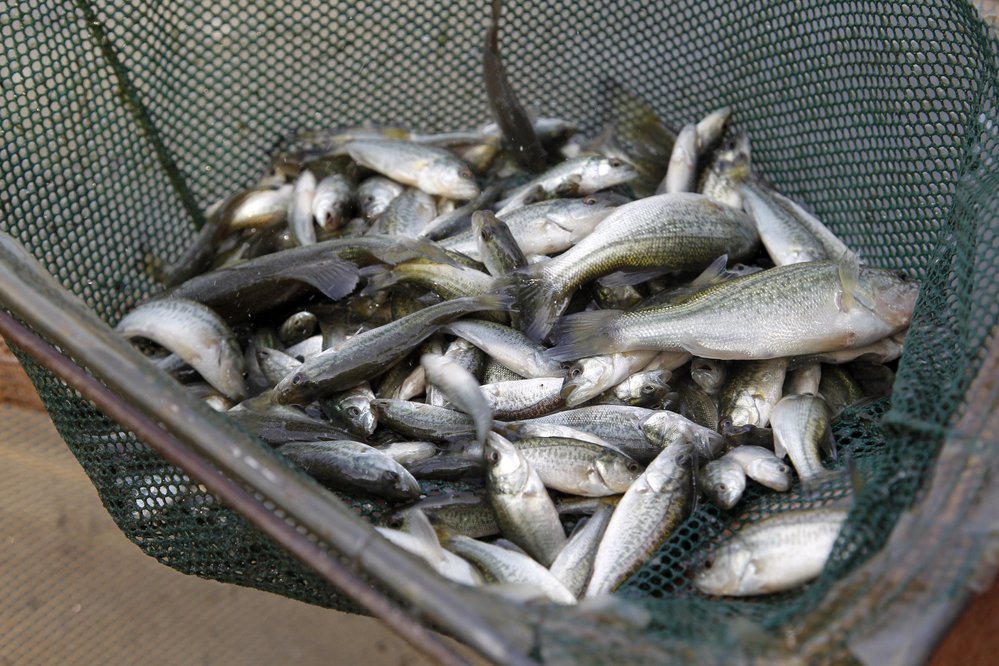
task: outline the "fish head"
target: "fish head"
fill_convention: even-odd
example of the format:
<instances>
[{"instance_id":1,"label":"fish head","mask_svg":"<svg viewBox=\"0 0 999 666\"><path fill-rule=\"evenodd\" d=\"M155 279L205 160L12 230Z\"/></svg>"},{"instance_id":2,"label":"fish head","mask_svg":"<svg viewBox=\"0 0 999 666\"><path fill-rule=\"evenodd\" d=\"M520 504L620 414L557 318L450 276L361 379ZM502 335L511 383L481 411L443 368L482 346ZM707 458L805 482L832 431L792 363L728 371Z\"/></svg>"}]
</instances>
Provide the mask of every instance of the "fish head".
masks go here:
<instances>
[{"instance_id":1,"label":"fish head","mask_svg":"<svg viewBox=\"0 0 999 666\"><path fill-rule=\"evenodd\" d=\"M919 291L919 284L910 278L903 272L866 266L862 266L856 287L855 300L886 324L895 329L901 329L909 325Z\"/></svg>"},{"instance_id":2,"label":"fish head","mask_svg":"<svg viewBox=\"0 0 999 666\"><path fill-rule=\"evenodd\" d=\"M612 451L608 452L599 456L595 461L596 470L604 485L615 494L626 492L631 485L642 473L642 466L636 461L628 457Z\"/></svg>"},{"instance_id":3,"label":"fish head","mask_svg":"<svg viewBox=\"0 0 999 666\"><path fill-rule=\"evenodd\" d=\"M425 182L430 185L428 189L445 195L450 198L458 200L469 200L478 196L481 191L474 174L471 169L466 165L455 168L453 164L446 162L432 162L421 176L421 182Z\"/></svg>"},{"instance_id":4,"label":"fish head","mask_svg":"<svg viewBox=\"0 0 999 666\"><path fill-rule=\"evenodd\" d=\"M382 488L384 495L403 500L414 500L419 498L421 491L418 481L404 468L400 465L395 465L382 467L376 471L378 476L376 483Z\"/></svg>"},{"instance_id":5,"label":"fish head","mask_svg":"<svg viewBox=\"0 0 999 666\"><path fill-rule=\"evenodd\" d=\"M702 593L714 595L738 595L744 586L743 580L753 567L751 550L738 540L734 539L707 556L695 573L693 583Z\"/></svg>"},{"instance_id":6,"label":"fish head","mask_svg":"<svg viewBox=\"0 0 999 666\"><path fill-rule=\"evenodd\" d=\"M726 364L722 361L710 359L695 358L691 361L690 372L691 377L695 383L699 385L705 392L712 394L716 392L724 381L726 374Z\"/></svg>"},{"instance_id":7,"label":"fish head","mask_svg":"<svg viewBox=\"0 0 999 666\"><path fill-rule=\"evenodd\" d=\"M632 164L619 157L596 156L587 164L587 172L584 177L588 181L596 182L600 184L596 189L602 189L627 182L638 177L638 171Z\"/></svg>"},{"instance_id":8,"label":"fish head","mask_svg":"<svg viewBox=\"0 0 999 666\"><path fill-rule=\"evenodd\" d=\"M519 450L508 440L494 432L490 432L483 447L483 457L487 470L487 478L490 486L500 492L514 493L526 486L531 470Z\"/></svg>"},{"instance_id":9,"label":"fish head","mask_svg":"<svg viewBox=\"0 0 999 666\"><path fill-rule=\"evenodd\" d=\"M586 402L601 392L609 384L608 379L613 369L613 364L611 358L607 356L596 356L581 359L572 364L568 370L561 389L560 395L569 409Z\"/></svg>"},{"instance_id":10,"label":"fish head","mask_svg":"<svg viewBox=\"0 0 999 666\"><path fill-rule=\"evenodd\" d=\"M318 392L318 387L314 381L309 378L307 373L299 369L282 379L274 388L272 394L273 401L278 404L288 405L293 404L304 405L311 401Z\"/></svg>"},{"instance_id":11,"label":"fish head","mask_svg":"<svg viewBox=\"0 0 999 666\"><path fill-rule=\"evenodd\" d=\"M709 462L702 468L700 476L700 487L713 503L724 509L731 509L741 498L746 486L746 475L738 464L728 460L720 459Z\"/></svg>"},{"instance_id":12,"label":"fish head","mask_svg":"<svg viewBox=\"0 0 999 666\"><path fill-rule=\"evenodd\" d=\"M767 487L783 492L790 489L792 482L791 467L783 461L777 458L759 458L749 464L751 476Z\"/></svg>"},{"instance_id":13,"label":"fish head","mask_svg":"<svg viewBox=\"0 0 999 666\"><path fill-rule=\"evenodd\" d=\"M666 446L647 467L642 476L645 480L646 485L654 492L661 492L673 482L682 481L688 477L692 469L695 452L691 443L685 439L680 439Z\"/></svg>"},{"instance_id":14,"label":"fish head","mask_svg":"<svg viewBox=\"0 0 999 666\"><path fill-rule=\"evenodd\" d=\"M349 424L351 431L364 436L372 435L377 426L377 418L373 411L369 400L362 397L355 396L340 403L338 407L345 421Z\"/></svg>"}]
</instances>

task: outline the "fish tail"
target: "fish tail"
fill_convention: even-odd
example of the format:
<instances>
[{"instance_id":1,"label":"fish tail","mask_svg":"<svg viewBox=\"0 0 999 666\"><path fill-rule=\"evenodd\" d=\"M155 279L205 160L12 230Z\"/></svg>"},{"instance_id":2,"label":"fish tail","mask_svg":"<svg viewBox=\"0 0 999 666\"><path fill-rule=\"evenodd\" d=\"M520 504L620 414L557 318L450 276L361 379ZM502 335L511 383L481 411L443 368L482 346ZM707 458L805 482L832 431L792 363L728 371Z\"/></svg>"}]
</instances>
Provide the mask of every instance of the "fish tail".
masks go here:
<instances>
[{"instance_id":1,"label":"fish tail","mask_svg":"<svg viewBox=\"0 0 999 666\"><path fill-rule=\"evenodd\" d=\"M283 272L284 277L295 279L308 284L316 289L332 300L338 300L352 293L359 280L359 269L355 264L338 258L334 256L330 256L321 263L302 267L296 266Z\"/></svg>"},{"instance_id":2,"label":"fish tail","mask_svg":"<svg viewBox=\"0 0 999 666\"><path fill-rule=\"evenodd\" d=\"M561 320L553 335L555 346L548 350L549 356L558 361L574 360L586 357L625 351L614 338L612 325L615 318L623 313L619 310L593 310L570 315Z\"/></svg>"},{"instance_id":3,"label":"fish tail","mask_svg":"<svg viewBox=\"0 0 999 666\"><path fill-rule=\"evenodd\" d=\"M825 470L813 476L801 479L801 487L803 495L810 497L819 494L827 484L841 483L846 476L843 472L836 470Z\"/></svg>"},{"instance_id":4,"label":"fish tail","mask_svg":"<svg viewBox=\"0 0 999 666\"><path fill-rule=\"evenodd\" d=\"M365 297L387 288L398 282L399 278L393 270L385 265L376 264L359 269L359 276L366 279L366 285L359 293L360 296Z\"/></svg>"},{"instance_id":5,"label":"fish tail","mask_svg":"<svg viewBox=\"0 0 999 666\"><path fill-rule=\"evenodd\" d=\"M557 319L567 304L567 299L559 293L558 287L549 280L543 278L540 267L530 266L497 279L495 290L510 294L515 298L521 331L533 340L539 342L545 338L552 329Z\"/></svg>"}]
</instances>

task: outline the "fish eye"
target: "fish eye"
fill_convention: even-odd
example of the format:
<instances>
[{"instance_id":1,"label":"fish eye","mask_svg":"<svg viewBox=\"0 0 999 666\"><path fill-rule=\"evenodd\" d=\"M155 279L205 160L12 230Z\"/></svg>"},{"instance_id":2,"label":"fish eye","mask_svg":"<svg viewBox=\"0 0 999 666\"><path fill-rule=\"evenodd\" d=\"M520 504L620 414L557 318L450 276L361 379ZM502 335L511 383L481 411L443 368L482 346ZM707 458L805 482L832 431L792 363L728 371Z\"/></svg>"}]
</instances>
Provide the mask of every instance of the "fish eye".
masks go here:
<instances>
[{"instance_id":1,"label":"fish eye","mask_svg":"<svg viewBox=\"0 0 999 666\"><path fill-rule=\"evenodd\" d=\"M347 416L350 418L356 418L360 413L360 409L356 406L350 406L346 411Z\"/></svg>"},{"instance_id":2,"label":"fish eye","mask_svg":"<svg viewBox=\"0 0 999 666\"><path fill-rule=\"evenodd\" d=\"M613 168L619 168L624 165L623 164L622 160L614 158L610 160L609 165Z\"/></svg>"},{"instance_id":3,"label":"fish eye","mask_svg":"<svg viewBox=\"0 0 999 666\"><path fill-rule=\"evenodd\" d=\"M719 491L725 492L728 489L726 484L722 483L719 483L717 487Z\"/></svg>"},{"instance_id":4,"label":"fish eye","mask_svg":"<svg viewBox=\"0 0 999 666\"><path fill-rule=\"evenodd\" d=\"M387 470L382 473L382 479L387 482L392 483L397 483L399 480L399 475L396 471Z\"/></svg>"},{"instance_id":5,"label":"fish eye","mask_svg":"<svg viewBox=\"0 0 999 666\"><path fill-rule=\"evenodd\" d=\"M635 462L634 462L627 464L627 470L630 472L637 472L641 469L639 464Z\"/></svg>"},{"instance_id":6,"label":"fish eye","mask_svg":"<svg viewBox=\"0 0 999 666\"><path fill-rule=\"evenodd\" d=\"M298 385L303 381L303 377L301 374L297 373L292 377L291 383L294 385Z\"/></svg>"},{"instance_id":7,"label":"fish eye","mask_svg":"<svg viewBox=\"0 0 999 666\"><path fill-rule=\"evenodd\" d=\"M681 454L675 457L675 463L680 466L685 465L689 462L689 455L685 454Z\"/></svg>"},{"instance_id":8,"label":"fish eye","mask_svg":"<svg viewBox=\"0 0 999 666\"><path fill-rule=\"evenodd\" d=\"M458 171L459 178L470 180L474 178L474 176L470 169L463 168Z\"/></svg>"},{"instance_id":9,"label":"fish eye","mask_svg":"<svg viewBox=\"0 0 999 666\"><path fill-rule=\"evenodd\" d=\"M500 457L499 452L495 450L490 450L486 457L488 462L495 465L499 463Z\"/></svg>"},{"instance_id":10,"label":"fish eye","mask_svg":"<svg viewBox=\"0 0 999 666\"><path fill-rule=\"evenodd\" d=\"M597 204L598 202L597 198L595 197L589 196L591 197L586 197L583 201L584 205L591 206Z\"/></svg>"},{"instance_id":11,"label":"fish eye","mask_svg":"<svg viewBox=\"0 0 999 666\"><path fill-rule=\"evenodd\" d=\"M790 473L790 470L788 466L784 465L781 465L777 468L780 473L786 474Z\"/></svg>"},{"instance_id":12,"label":"fish eye","mask_svg":"<svg viewBox=\"0 0 999 666\"><path fill-rule=\"evenodd\" d=\"M482 239L488 241L493 239L494 235L492 230L483 228L481 234Z\"/></svg>"},{"instance_id":13,"label":"fish eye","mask_svg":"<svg viewBox=\"0 0 999 666\"><path fill-rule=\"evenodd\" d=\"M654 392L655 391L655 387L651 385L648 384L641 387L641 392L645 394L650 394Z\"/></svg>"},{"instance_id":14,"label":"fish eye","mask_svg":"<svg viewBox=\"0 0 999 666\"><path fill-rule=\"evenodd\" d=\"M582 369L578 365L572 367L569 371L569 375L570 379L577 379L582 373Z\"/></svg>"},{"instance_id":15,"label":"fish eye","mask_svg":"<svg viewBox=\"0 0 999 666\"><path fill-rule=\"evenodd\" d=\"M713 565L714 561L713 558L708 557L704 562L702 566L706 569L711 569Z\"/></svg>"}]
</instances>

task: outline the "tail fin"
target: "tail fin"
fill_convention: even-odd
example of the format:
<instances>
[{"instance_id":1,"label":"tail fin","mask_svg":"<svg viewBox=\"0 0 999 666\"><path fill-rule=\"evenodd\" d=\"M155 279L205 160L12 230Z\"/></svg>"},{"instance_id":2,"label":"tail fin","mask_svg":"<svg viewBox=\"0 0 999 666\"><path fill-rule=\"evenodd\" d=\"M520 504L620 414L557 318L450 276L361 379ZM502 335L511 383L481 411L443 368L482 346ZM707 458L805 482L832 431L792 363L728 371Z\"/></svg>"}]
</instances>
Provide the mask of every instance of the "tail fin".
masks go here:
<instances>
[{"instance_id":1,"label":"tail fin","mask_svg":"<svg viewBox=\"0 0 999 666\"><path fill-rule=\"evenodd\" d=\"M553 282L542 277L542 265L532 265L497 279L497 289L512 294L516 300L521 330L530 338L536 342L543 340L552 329L558 317L568 304L568 295L558 292L558 287Z\"/></svg>"},{"instance_id":2,"label":"tail fin","mask_svg":"<svg viewBox=\"0 0 999 666\"><path fill-rule=\"evenodd\" d=\"M303 266L296 266L282 273L287 277L307 283L332 300L337 300L351 294L359 281L359 270L355 264L340 259L335 256L331 256L320 263Z\"/></svg>"},{"instance_id":3,"label":"tail fin","mask_svg":"<svg viewBox=\"0 0 999 666\"><path fill-rule=\"evenodd\" d=\"M622 314L620 310L593 310L570 315L562 319L553 336L555 344L548 352L551 358L559 361L574 360L585 357L608 354L626 350L621 348L609 329L615 318Z\"/></svg>"},{"instance_id":4,"label":"tail fin","mask_svg":"<svg viewBox=\"0 0 999 666\"><path fill-rule=\"evenodd\" d=\"M399 279L392 269L384 265L377 264L361 268L358 275L366 279L366 286L359 292L359 296L365 297L387 288L398 282Z\"/></svg>"}]
</instances>

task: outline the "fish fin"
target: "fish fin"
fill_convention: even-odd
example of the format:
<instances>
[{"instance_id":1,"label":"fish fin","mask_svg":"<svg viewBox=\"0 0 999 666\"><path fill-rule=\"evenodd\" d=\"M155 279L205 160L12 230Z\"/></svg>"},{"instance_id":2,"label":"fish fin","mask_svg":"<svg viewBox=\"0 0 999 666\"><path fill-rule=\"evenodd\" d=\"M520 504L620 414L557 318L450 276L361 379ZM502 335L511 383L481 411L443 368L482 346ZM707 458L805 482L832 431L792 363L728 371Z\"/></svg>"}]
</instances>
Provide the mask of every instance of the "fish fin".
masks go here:
<instances>
[{"instance_id":1,"label":"fish fin","mask_svg":"<svg viewBox=\"0 0 999 666\"><path fill-rule=\"evenodd\" d=\"M616 288L635 285L663 275L671 271L660 269L640 269L636 270L623 270L614 272L600 278L598 282L602 285L609 288Z\"/></svg>"},{"instance_id":2,"label":"fish fin","mask_svg":"<svg viewBox=\"0 0 999 666\"><path fill-rule=\"evenodd\" d=\"M835 481L838 482L843 479L843 472L836 470L824 470L813 477L808 479L801 479L801 485L802 493L806 496L813 496L818 494L822 487Z\"/></svg>"},{"instance_id":3,"label":"fish fin","mask_svg":"<svg viewBox=\"0 0 999 666\"><path fill-rule=\"evenodd\" d=\"M553 193L556 197L564 198L573 197L578 194L581 184L582 176L579 174L572 174L556 187Z\"/></svg>"},{"instance_id":4,"label":"fish fin","mask_svg":"<svg viewBox=\"0 0 999 666\"><path fill-rule=\"evenodd\" d=\"M428 546L432 551L436 559L443 559L444 556L443 551L437 532L423 511L418 508L414 508L405 512L403 520L403 529Z\"/></svg>"},{"instance_id":5,"label":"fish fin","mask_svg":"<svg viewBox=\"0 0 999 666\"><path fill-rule=\"evenodd\" d=\"M360 268L359 276L366 279L366 286L359 292L359 296L365 297L387 288L398 282L399 279L393 270L383 265L377 264Z\"/></svg>"},{"instance_id":6,"label":"fish fin","mask_svg":"<svg viewBox=\"0 0 999 666\"><path fill-rule=\"evenodd\" d=\"M622 351L617 348L617 343L607 330L608 325L623 312L619 310L592 310L563 317L553 335L555 345L548 350L549 357L558 361L574 360L585 357L602 355Z\"/></svg>"},{"instance_id":7,"label":"fish fin","mask_svg":"<svg viewBox=\"0 0 999 666\"><path fill-rule=\"evenodd\" d=\"M310 265L306 267L295 267L283 272L284 276L304 282L315 288L332 300L338 300L352 293L359 280L359 270L355 264L341 260L335 257L331 257L317 265Z\"/></svg>"},{"instance_id":8,"label":"fish fin","mask_svg":"<svg viewBox=\"0 0 999 666\"><path fill-rule=\"evenodd\" d=\"M859 262L857 256L848 250L842 254L837 263L839 278L842 289L842 293L838 303L839 309L844 313L852 310L855 303L855 294L859 277Z\"/></svg>"},{"instance_id":9,"label":"fish fin","mask_svg":"<svg viewBox=\"0 0 999 666\"><path fill-rule=\"evenodd\" d=\"M730 278L730 274L727 270L728 258L728 254L723 254L716 259L700 274L695 279L689 283L688 287L693 291L699 291L711 286L725 281Z\"/></svg>"},{"instance_id":10,"label":"fish fin","mask_svg":"<svg viewBox=\"0 0 999 666\"><path fill-rule=\"evenodd\" d=\"M831 458L835 459L837 456L837 449L834 436L833 435L831 427L827 424L825 431L824 431L820 441L820 446Z\"/></svg>"},{"instance_id":11,"label":"fish fin","mask_svg":"<svg viewBox=\"0 0 999 666\"><path fill-rule=\"evenodd\" d=\"M385 247L372 250L372 254L378 259L388 264L393 265L419 257L426 258L436 262L458 267L460 264L446 251L434 242L424 238L414 238L398 236L394 238L396 242Z\"/></svg>"},{"instance_id":12,"label":"fish fin","mask_svg":"<svg viewBox=\"0 0 999 666\"><path fill-rule=\"evenodd\" d=\"M513 295L516 301L516 308L520 314L521 329L528 337L537 342L546 337L553 327L558 316L567 305L568 299L558 294L556 286L552 282L542 278L542 268L532 265L509 274L496 280L496 290Z\"/></svg>"}]
</instances>

